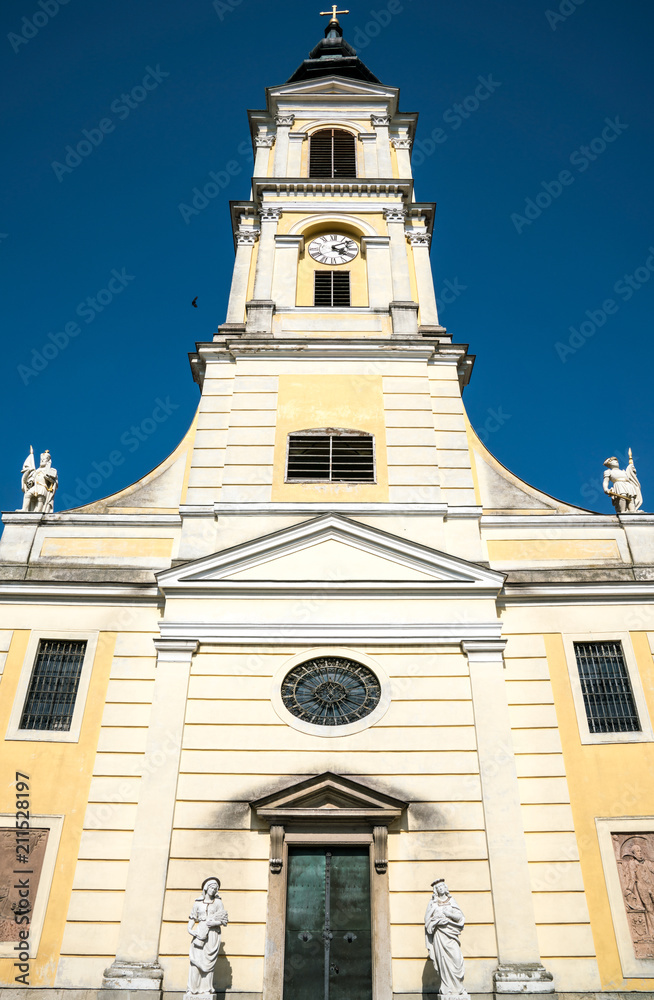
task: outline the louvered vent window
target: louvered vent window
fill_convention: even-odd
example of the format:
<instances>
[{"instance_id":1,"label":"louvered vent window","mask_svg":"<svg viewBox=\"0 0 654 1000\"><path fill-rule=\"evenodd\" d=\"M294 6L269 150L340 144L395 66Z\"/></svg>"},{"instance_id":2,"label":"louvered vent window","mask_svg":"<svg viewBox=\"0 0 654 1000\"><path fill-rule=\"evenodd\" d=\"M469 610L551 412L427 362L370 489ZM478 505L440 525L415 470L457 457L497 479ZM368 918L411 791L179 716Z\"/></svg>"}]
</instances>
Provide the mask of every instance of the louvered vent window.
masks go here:
<instances>
[{"instance_id":1,"label":"louvered vent window","mask_svg":"<svg viewBox=\"0 0 654 1000\"><path fill-rule=\"evenodd\" d=\"M314 306L331 307L349 307L351 303L350 288L350 271L328 271L315 271L314 294Z\"/></svg>"},{"instance_id":2,"label":"louvered vent window","mask_svg":"<svg viewBox=\"0 0 654 1000\"><path fill-rule=\"evenodd\" d=\"M310 141L310 157L309 176L319 178L356 178L356 152L355 137L349 132L339 129L324 129L312 134Z\"/></svg>"},{"instance_id":3,"label":"louvered vent window","mask_svg":"<svg viewBox=\"0 0 654 1000\"><path fill-rule=\"evenodd\" d=\"M39 646L19 729L34 730L69 731L71 724L83 661L87 645L86 641L67 641L41 640Z\"/></svg>"},{"instance_id":4,"label":"louvered vent window","mask_svg":"<svg viewBox=\"0 0 654 1000\"><path fill-rule=\"evenodd\" d=\"M326 433L305 433L291 434L289 438L287 468L287 481L375 482L375 470L373 436L353 433Z\"/></svg>"},{"instance_id":5,"label":"louvered vent window","mask_svg":"<svg viewBox=\"0 0 654 1000\"><path fill-rule=\"evenodd\" d=\"M637 732L641 729L627 667L620 642L601 642L587 643L575 642L574 646L590 733Z\"/></svg>"}]
</instances>

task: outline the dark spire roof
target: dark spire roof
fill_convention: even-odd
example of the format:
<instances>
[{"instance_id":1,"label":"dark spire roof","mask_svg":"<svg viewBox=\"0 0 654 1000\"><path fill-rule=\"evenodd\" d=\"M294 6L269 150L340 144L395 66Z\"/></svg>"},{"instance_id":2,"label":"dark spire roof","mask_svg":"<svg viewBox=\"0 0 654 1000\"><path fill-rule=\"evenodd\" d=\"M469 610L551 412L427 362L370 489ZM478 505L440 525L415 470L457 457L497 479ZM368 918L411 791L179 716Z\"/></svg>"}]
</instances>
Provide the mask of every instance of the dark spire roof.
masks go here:
<instances>
[{"instance_id":1,"label":"dark spire roof","mask_svg":"<svg viewBox=\"0 0 654 1000\"><path fill-rule=\"evenodd\" d=\"M375 83L381 83L357 56L356 51L343 39L343 31L337 19L333 18L328 24L325 30L325 38L321 40L286 83L335 75Z\"/></svg>"}]
</instances>

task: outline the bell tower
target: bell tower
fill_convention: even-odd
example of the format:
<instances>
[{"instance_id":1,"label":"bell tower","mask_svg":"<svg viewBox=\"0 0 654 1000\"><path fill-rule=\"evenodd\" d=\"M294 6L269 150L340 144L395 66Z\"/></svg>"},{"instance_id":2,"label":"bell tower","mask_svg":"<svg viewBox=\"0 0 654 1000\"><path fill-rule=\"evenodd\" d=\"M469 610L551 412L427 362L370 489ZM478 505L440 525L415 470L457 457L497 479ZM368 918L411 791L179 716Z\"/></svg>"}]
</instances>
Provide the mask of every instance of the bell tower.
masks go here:
<instances>
[{"instance_id":1,"label":"bell tower","mask_svg":"<svg viewBox=\"0 0 654 1000\"><path fill-rule=\"evenodd\" d=\"M187 509L247 510L264 518L279 504L309 504L315 514L345 504L390 505L437 505L441 517L446 504L469 507L476 505L461 396L475 360L440 326L430 260L435 204L415 201L410 152L419 116L399 110L399 89L382 84L345 40L335 5L323 37L286 83L267 89L265 110L248 112L255 158L251 199L231 203L236 258L226 318L210 343L199 344L191 365L203 392L187 496ZM186 524L181 556L190 559L210 550L193 542L199 524ZM468 554L481 559L477 542ZM272 525L259 521L260 531L270 530Z\"/></svg>"}]
</instances>

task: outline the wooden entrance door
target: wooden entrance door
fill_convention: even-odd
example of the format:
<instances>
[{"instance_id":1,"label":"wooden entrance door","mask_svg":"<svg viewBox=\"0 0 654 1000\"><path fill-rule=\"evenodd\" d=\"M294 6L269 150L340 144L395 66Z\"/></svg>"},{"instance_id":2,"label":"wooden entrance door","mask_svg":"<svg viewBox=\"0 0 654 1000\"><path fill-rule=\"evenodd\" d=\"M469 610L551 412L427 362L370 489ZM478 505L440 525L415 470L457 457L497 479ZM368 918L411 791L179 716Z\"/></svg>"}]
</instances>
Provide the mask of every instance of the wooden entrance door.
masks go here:
<instances>
[{"instance_id":1,"label":"wooden entrance door","mask_svg":"<svg viewBox=\"0 0 654 1000\"><path fill-rule=\"evenodd\" d=\"M372 1000L372 959L369 851L365 848L332 845L324 847L289 847L284 970L284 1000Z\"/></svg>"}]
</instances>

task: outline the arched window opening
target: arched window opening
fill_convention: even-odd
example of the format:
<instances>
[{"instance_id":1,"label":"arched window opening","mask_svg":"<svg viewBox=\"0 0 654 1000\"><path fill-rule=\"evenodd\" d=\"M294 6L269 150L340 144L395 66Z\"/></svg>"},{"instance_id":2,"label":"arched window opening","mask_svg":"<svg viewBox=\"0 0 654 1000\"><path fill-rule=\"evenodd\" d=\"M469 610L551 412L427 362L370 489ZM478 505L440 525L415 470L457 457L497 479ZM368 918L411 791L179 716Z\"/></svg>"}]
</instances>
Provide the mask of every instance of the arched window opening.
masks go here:
<instances>
[{"instance_id":1,"label":"arched window opening","mask_svg":"<svg viewBox=\"0 0 654 1000\"><path fill-rule=\"evenodd\" d=\"M329 428L290 433L288 441L286 481L314 482L375 482L374 436L356 431Z\"/></svg>"},{"instance_id":2,"label":"arched window opening","mask_svg":"<svg viewBox=\"0 0 654 1000\"><path fill-rule=\"evenodd\" d=\"M310 143L310 156L309 177L346 178L356 177L356 151L355 138L351 133L344 130L331 128L318 131L311 136Z\"/></svg>"}]
</instances>

